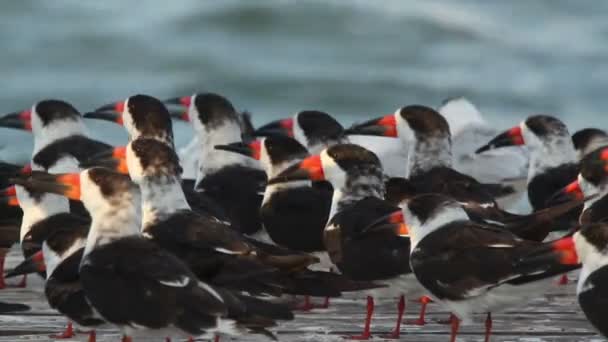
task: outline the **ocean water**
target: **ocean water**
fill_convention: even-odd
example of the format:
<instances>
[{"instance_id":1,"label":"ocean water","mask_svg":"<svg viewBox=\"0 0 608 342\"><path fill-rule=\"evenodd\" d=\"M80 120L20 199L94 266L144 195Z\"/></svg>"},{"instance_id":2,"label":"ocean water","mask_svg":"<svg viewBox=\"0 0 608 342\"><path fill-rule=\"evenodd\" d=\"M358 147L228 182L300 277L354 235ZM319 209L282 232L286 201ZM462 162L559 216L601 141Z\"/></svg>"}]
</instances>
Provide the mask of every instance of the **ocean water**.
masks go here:
<instances>
[{"instance_id":1,"label":"ocean water","mask_svg":"<svg viewBox=\"0 0 608 342\"><path fill-rule=\"evenodd\" d=\"M0 113L23 109L44 98L63 98L84 112L105 103L138 93L145 93L163 98L203 91L213 91L226 95L239 108L252 111L257 124L305 109L319 109L329 112L345 124L392 112L399 106L416 103L437 106L444 98L464 95L477 104L488 120L497 127L509 127L532 113L549 113L560 117L574 130L589 126L608 128L608 67L608 2L552 0L538 1L485 1L481 0L405 1L398 0L308 1L294 0L272 1L133 1L22 0L0 3ZM31 147L30 136L3 128L0 132L0 158L12 160L27 158ZM121 128L105 123L90 123L95 135L114 142L124 141L125 135ZM189 140L191 132L186 125L178 124L176 133L179 144Z\"/></svg>"}]
</instances>

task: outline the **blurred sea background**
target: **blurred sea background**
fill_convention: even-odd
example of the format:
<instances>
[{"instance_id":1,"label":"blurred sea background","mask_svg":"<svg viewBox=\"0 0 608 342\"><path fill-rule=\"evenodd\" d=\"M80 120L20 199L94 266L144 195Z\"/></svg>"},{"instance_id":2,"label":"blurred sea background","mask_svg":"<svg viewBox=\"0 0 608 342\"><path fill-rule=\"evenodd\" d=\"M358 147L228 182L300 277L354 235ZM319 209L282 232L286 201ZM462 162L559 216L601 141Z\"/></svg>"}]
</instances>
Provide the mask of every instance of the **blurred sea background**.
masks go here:
<instances>
[{"instance_id":1,"label":"blurred sea background","mask_svg":"<svg viewBox=\"0 0 608 342\"><path fill-rule=\"evenodd\" d=\"M72 102L82 113L139 92L165 98L205 91L217 92L226 96L239 108L252 111L256 125L306 109L320 109L334 115L344 124L393 112L398 107L414 103L438 106L446 97L465 96L475 103L487 119L498 128L510 127L530 114L548 113L561 117L574 130L588 126L608 128L608 95L608 2L587 0L501 1L468 0L420 1L385 0L267 1L132 1L22 0L1 2L0 10L0 114L23 109L44 98L58 98ZM26 161L31 151L31 137L24 132L0 129L0 159ZM89 122L94 135L118 143L127 141L123 129L110 123ZM178 123L176 134L178 145L190 140L191 130L186 124Z\"/></svg>"}]
</instances>

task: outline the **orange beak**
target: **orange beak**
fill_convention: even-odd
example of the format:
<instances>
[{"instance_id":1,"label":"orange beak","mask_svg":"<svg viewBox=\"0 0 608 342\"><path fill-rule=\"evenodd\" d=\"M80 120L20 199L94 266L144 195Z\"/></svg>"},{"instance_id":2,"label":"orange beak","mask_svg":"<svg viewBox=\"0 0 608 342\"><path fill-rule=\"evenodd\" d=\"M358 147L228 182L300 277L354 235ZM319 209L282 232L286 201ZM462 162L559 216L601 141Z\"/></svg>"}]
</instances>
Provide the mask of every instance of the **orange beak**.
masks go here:
<instances>
[{"instance_id":1,"label":"orange beak","mask_svg":"<svg viewBox=\"0 0 608 342\"><path fill-rule=\"evenodd\" d=\"M17 197L15 196L1 196L0 199L0 203L5 203L3 204L9 206L14 207L19 207L20 205L20 204Z\"/></svg>"},{"instance_id":2,"label":"orange beak","mask_svg":"<svg viewBox=\"0 0 608 342\"><path fill-rule=\"evenodd\" d=\"M56 179L57 183L64 186L64 190L61 194L71 199L76 200L80 200L81 195L80 178L80 173L70 173L66 174L58 175Z\"/></svg>"},{"instance_id":3,"label":"orange beak","mask_svg":"<svg viewBox=\"0 0 608 342\"><path fill-rule=\"evenodd\" d=\"M405 219L401 210L397 210L390 214L382 217L375 221L364 230L369 231L385 231L389 230L398 236L405 237L409 237L410 235L409 228L405 222Z\"/></svg>"},{"instance_id":4,"label":"orange beak","mask_svg":"<svg viewBox=\"0 0 608 342\"><path fill-rule=\"evenodd\" d=\"M296 164L291 166L272 179L268 181L268 185L273 184L301 180L309 180L316 181L325 180L325 177L321 160L320 155L315 155L307 158Z\"/></svg>"},{"instance_id":5,"label":"orange beak","mask_svg":"<svg viewBox=\"0 0 608 342\"><path fill-rule=\"evenodd\" d=\"M84 169L94 167L104 167L115 171L122 174L129 174L127 162L126 157L126 146L120 146L114 148L110 151L101 153L93 156L89 159L85 161L81 162L79 166Z\"/></svg>"},{"instance_id":6,"label":"orange beak","mask_svg":"<svg viewBox=\"0 0 608 342\"><path fill-rule=\"evenodd\" d=\"M396 119L394 114L390 114L379 118L373 119L363 123L354 125L350 128L346 130L346 134L357 135L369 135L391 137L398 138L397 125Z\"/></svg>"},{"instance_id":7,"label":"orange beak","mask_svg":"<svg viewBox=\"0 0 608 342\"><path fill-rule=\"evenodd\" d=\"M569 236L556 241L552 243L553 250L560 253L559 263L565 265L575 265L579 264L579 260L578 256L576 252L575 245L573 238Z\"/></svg>"}]
</instances>

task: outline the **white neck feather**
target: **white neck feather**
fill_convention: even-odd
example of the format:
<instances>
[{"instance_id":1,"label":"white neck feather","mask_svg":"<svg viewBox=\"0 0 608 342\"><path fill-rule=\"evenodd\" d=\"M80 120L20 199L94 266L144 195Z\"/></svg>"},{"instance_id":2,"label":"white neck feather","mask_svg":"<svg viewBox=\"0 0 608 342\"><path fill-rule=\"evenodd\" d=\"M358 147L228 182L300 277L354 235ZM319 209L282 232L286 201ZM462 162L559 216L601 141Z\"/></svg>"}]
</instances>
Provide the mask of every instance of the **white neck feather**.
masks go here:
<instances>
[{"instance_id":1,"label":"white neck feather","mask_svg":"<svg viewBox=\"0 0 608 342\"><path fill-rule=\"evenodd\" d=\"M60 120L42 128L34 134L34 147L32 156L36 155L40 150L57 140L73 135L81 135L88 136L88 130L81 119L77 121L71 120Z\"/></svg>"},{"instance_id":2,"label":"white neck feather","mask_svg":"<svg viewBox=\"0 0 608 342\"><path fill-rule=\"evenodd\" d=\"M572 142L570 136L564 137L559 136L555 137L550 137L541 143L531 145L526 142L526 144L530 150L530 167L528 177L528 182L537 175L542 173L549 169L554 168L567 163L573 163L577 162L577 154Z\"/></svg>"},{"instance_id":3,"label":"white neck feather","mask_svg":"<svg viewBox=\"0 0 608 342\"><path fill-rule=\"evenodd\" d=\"M18 190L17 194L23 211L23 216L20 231L20 242L22 242L24 237L30 230L33 225L53 215L63 213L69 213L69 202L65 197L53 194L44 194L39 202L34 202L34 198L24 198L26 195L23 190Z\"/></svg>"},{"instance_id":4,"label":"white neck feather","mask_svg":"<svg viewBox=\"0 0 608 342\"><path fill-rule=\"evenodd\" d=\"M78 239L65 251L61 254L52 250L45 241L42 246L44 262L45 262L47 279L53 274L54 269L64 260L70 256L81 248L85 246L86 242L86 238L81 238L83 239Z\"/></svg>"},{"instance_id":5,"label":"white neck feather","mask_svg":"<svg viewBox=\"0 0 608 342\"><path fill-rule=\"evenodd\" d=\"M359 177L352 177L341 187L334 187L332 198L332 202L329 217L329 221L336 214L348 206L368 197L374 197L382 199L385 193L384 183L377 177L367 175L363 175Z\"/></svg>"},{"instance_id":6,"label":"white neck feather","mask_svg":"<svg viewBox=\"0 0 608 342\"><path fill-rule=\"evenodd\" d=\"M231 152L214 149L216 145L224 145L236 142L241 142L241 135L240 126L235 122L226 122L224 125L207 130L206 127L194 127L197 134L199 143L198 147L199 159L197 182L198 183L207 175L215 172L226 166L233 165L241 165L249 167L260 168L259 162L246 156Z\"/></svg>"},{"instance_id":7,"label":"white neck feather","mask_svg":"<svg viewBox=\"0 0 608 342\"><path fill-rule=\"evenodd\" d=\"M452 167L452 150L451 141L449 136L443 137L429 137L424 140L417 139L411 146L408 155L408 173L407 177L411 177L430 170L433 168L441 166L446 167Z\"/></svg>"},{"instance_id":8,"label":"white neck feather","mask_svg":"<svg viewBox=\"0 0 608 342\"><path fill-rule=\"evenodd\" d=\"M407 207L403 208L404 217L410 233L411 247L411 251L413 251L419 242L431 233L439 229L445 225L452 222L462 220L468 220L468 217L464 209L458 205L450 205L450 206L443 208L432 217L428 219L424 222L420 222L418 218L414 215L411 212Z\"/></svg>"},{"instance_id":9,"label":"white neck feather","mask_svg":"<svg viewBox=\"0 0 608 342\"><path fill-rule=\"evenodd\" d=\"M91 211L92 221L90 230L88 235L84 254L85 256L96 248L111 242L117 239L140 234L141 218L141 214L139 208L139 202L135 201L133 204L124 202L119 205L110 205L106 203L98 205L95 210Z\"/></svg>"},{"instance_id":10,"label":"white neck feather","mask_svg":"<svg viewBox=\"0 0 608 342\"><path fill-rule=\"evenodd\" d=\"M177 177L154 177L152 178L144 177L139 185L141 190L142 198L142 228L144 231L146 227L156 222L158 219L172 214L179 210L189 210L190 207L187 201L180 182Z\"/></svg>"},{"instance_id":11,"label":"white neck feather","mask_svg":"<svg viewBox=\"0 0 608 342\"><path fill-rule=\"evenodd\" d=\"M577 285L577 294L584 290L584 284L589 275L598 269L608 264L608 257L591 244L578 232L573 235L576 251L580 261L582 264L582 268Z\"/></svg>"}]
</instances>

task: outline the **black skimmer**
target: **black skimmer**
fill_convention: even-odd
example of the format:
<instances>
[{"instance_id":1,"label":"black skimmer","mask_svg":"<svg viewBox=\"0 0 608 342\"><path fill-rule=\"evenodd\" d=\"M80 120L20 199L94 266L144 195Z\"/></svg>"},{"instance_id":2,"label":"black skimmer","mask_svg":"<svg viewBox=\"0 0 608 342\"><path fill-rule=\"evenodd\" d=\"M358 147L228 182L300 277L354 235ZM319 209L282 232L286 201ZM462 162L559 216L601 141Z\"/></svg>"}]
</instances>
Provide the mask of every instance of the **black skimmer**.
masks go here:
<instances>
[{"instance_id":1,"label":"black skimmer","mask_svg":"<svg viewBox=\"0 0 608 342\"><path fill-rule=\"evenodd\" d=\"M266 183L266 175L257 160L242 155L214 149L214 146L242 142L240 125L237 112L229 100L217 94L206 93L193 95L189 110L191 122L199 142L199 168L196 181L195 189L205 194L224 209L229 221L242 232L249 235L257 233L261 230L261 223L259 211L262 201L262 196Z\"/></svg>"},{"instance_id":2,"label":"black skimmer","mask_svg":"<svg viewBox=\"0 0 608 342\"><path fill-rule=\"evenodd\" d=\"M32 153L31 170L42 170L52 173L76 172L80 170L79 163L84 161L92 155L111 150L112 146L88 137L88 132L81 115L73 106L65 101L51 99L37 102L31 108L18 114L20 120L29 120L26 127L30 127L34 138L34 148ZM80 203L75 201L71 203L71 210L83 216L89 215Z\"/></svg>"},{"instance_id":3,"label":"black skimmer","mask_svg":"<svg viewBox=\"0 0 608 342\"><path fill-rule=\"evenodd\" d=\"M69 212L69 204L65 197L47 193L39 193L17 185L19 203L31 225L23 238L24 242L43 247L40 251L27 258L22 264L11 271L11 276L33 272L39 272L46 271L45 294L50 306L65 316L70 320L66 329L62 334L52 337L61 338L71 338L75 336L72 326L72 321L84 327L94 327L104 322L94 314L93 310L86 300L79 280L79 267L90 224L89 220ZM38 254L42 254L43 263L37 260ZM94 341L94 332L91 332L89 341ZM44 269L40 269L40 265L44 265Z\"/></svg>"},{"instance_id":4,"label":"black skimmer","mask_svg":"<svg viewBox=\"0 0 608 342\"><path fill-rule=\"evenodd\" d=\"M54 192L59 192L74 199L80 198L91 215L92 220L80 267L80 278L87 300L106 322L117 325L124 333L123 341L130 341L130 336L152 334L156 336L210 338L218 334L239 335L247 331L272 334L265 329L275 324L275 320L293 319L293 315L285 307L235 293L200 281L183 261L140 234L140 190L127 176L102 168L92 168L77 174L68 174L45 176L50 181L45 184L41 177L22 180L23 184Z\"/></svg>"},{"instance_id":5,"label":"black skimmer","mask_svg":"<svg viewBox=\"0 0 608 342\"><path fill-rule=\"evenodd\" d=\"M331 205L332 189L322 184L314 183L309 180L268 185L265 190L264 197L260 211L263 226L271 241L279 245L293 250L311 253L325 251L323 243L323 230L328 220L329 210ZM219 145L214 148L242 154L258 160L261 162L269 179L275 177L287 168L309 156L307 149L295 140L289 137L277 135L246 143L239 142L226 145Z\"/></svg>"},{"instance_id":6,"label":"black skimmer","mask_svg":"<svg viewBox=\"0 0 608 342\"><path fill-rule=\"evenodd\" d=\"M165 100L164 103L170 105L177 105L179 109L179 112L171 111L172 118L188 122L191 122L191 116L196 114L193 107L191 107L192 99L198 94L194 94L190 96L177 97ZM254 139L254 135L255 129L252 123L251 117L251 113L247 111L237 112L237 115L241 129L241 137L243 141L249 141ZM191 143L197 140L197 136L194 136Z\"/></svg>"},{"instance_id":7,"label":"black skimmer","mask_svg":"<svg viewBox=\"0 0 608 342\"><path fill-rule=\"evenodd\" d=\"M606 286L608 286L608 258L606 254L606 249L608 246L608 226L604 223L596 223L586 226L574 234L570 248L575 251L579 261L583 265L578 279L577 290L577 295L579 304L589 322L605 337L608 337L608 327L606 303Z\"/></svg>"},{"instance_id":8,"label":"black skimmer","mask_svg":"<svg viewBox=\"0 0 608 342\"><path fill-rule=\"evenodd\" d=\"M435 192L448 194L464 201L473 201L494 206L494 198L512 193L514 189L497 184L486 184L480 183L473 178L458 172L452 168L452 144L449 124L442 115L431 108L418 105L399 108L394 114L371 120L351 127L348 131L357 134L382 135L401 139L405 147L409 148L407 162L407 176L410 182L422 193Z\"/></svg>"},{"instance_id":9,"label":"black skimmer","mask_svg":"<svg viewBox=\"0 0 608 342\"><path fill-rule=\"evenodd\" d=\"M404 204L399 219L395 219L395 214L388 215L385 220L379 220L374 226L394 222L405 223L411 239L411 254L409 260L413 272L418 280L431 295L449 308L453 314L451 342L455 341L461 319L465 323L470 322L473 312L487 312L485 341L488 342L491 334L492 322L490 313L517 304L525 304L526 300L546 291L549 283L545 281L553 276L570 271L579 267L576 256L565 248L570 238L546 243L523 240L504 230L496 229L470 221L467 214L456 200L440 194L427 194L414 197Z\"/></svg>"},{"instance_id":10,"label":"black skimmer","mask_svg":"<svg viewBox=\"0 0 608 342\"><path fill-rule=\"evenodd\" d=\"M408 262L410 243L407 231L393 228L370 230L364 229L380 217L395 211L396 207L383 200L385 191L382 166L377 156L372 152L358 145L348 144L339 144L322 151L320 155L311 156L288 168L270 180L269 185L305 180L328 180L334 188L330 218L324 232L324 242L331 259L341 273L355 280L376 281L389 286L385 289L375 290L367 297L367 311L364 329L362 335L350 337L356 339L368 339L372 336L370 326L374 308L374 296L391 297L399 297L396 327L388 337L397 339L400 334L400 325L405 306L404 294L418 298L423 294L410 269Z\"/></svg>"},{"instance_id":11,"label":"black skimmer","mask_svg":"<svg viewBox=\"0 0 608 342\"><path fill-rule=\"evenodd\" d=\"M598 148L603 146L608 145L608 134L603 130L596 128L586 128L580 130L576 132L572 135L572 139L574 147L577 152L578 158L580 160L584 158L588 154L592 152Z\"/></svg>"},{"instance_id":12,"label":"black skimmer","mask_svg":"<svg viewBox=\"0 0 608 342\"><path fill-rule=\"evenodd\" d=\"M78 162L84 160L92 155L111 148L110 145L88 138L88 132L81 115L71 104L60 100L43 100L34 104L31 109L17 114L18 119L26 122L25 126L30 128L34 136L34 149L32 155L32 169L37 170L45 170L49 172L73 172L77 170ZM0 120L0 126L4 124Z\"/></svg>"},{"instance_id":13,"label":"black skimmer","mask_svg":"<svg viewBox=\"0 0 608 342\"><path fill-rule=\"evenodd\" d=\"M130 97L125 100L103 106L91 113L87 113L87 118L102 119L106 117L96 115L108 109L116 111L120 119L116 121L125 128L129 136L129 140L134 140L141 136L156 139L174 147L174 140L171 117L167 109L161 101L151 96L139 94Z\"/></svg>"},{"instance_id":14,"label":"black skimmer","mask_svg":"<svg viewBox=\"0 0 608 342\"><path fill-rule=\"evenodd\" d=\"M545 208L550 205L548 201L553 194L568 184L579 172L577 153L573 146L572 139L565 124L557 118L546 115L535 115L529 117L518 125L500 134L485 145L477 149L476 154L502 147L518 145L526 145L530 152L530 165L527 182L529 203L534 210ZM579 210L573 210L571 215L574 222L578 218Z\"/></svg>"},{"instance_id":15,"label":"black skimmer","mask_svg":"<svg viewBox=\"0 0 608 342\"><path fill-rule=\"evenodd\" d=\"M332 265L328 258L323 241L323 232L328 219L329 211L331 206L332 190L331 185L325 182L312 182L308 180L268 185L266 187L260 213L263 226L263 236L253 236L264 240L269 239L274 243L292 250L311 253L321 260L320 264L312 265L310 269L330 270ZM307 149L294 139L284 135L274 135L247 143L235 143L215 146L214 148L239 153L260 160L269 179L277 175L291 165L309 156ZM315 308L329 308L329 298L320 306L314 306L307 296L302 304L298 309L308 311Z\"/></svg>"},{"instance_id":16,"label":"black skimmer","mask_svg":"<svg viewBox=\"0 0 608 342\"><path fill-rule=\"evenodd\" d=\"M290 118L276 120L264 125L256 130L255 134L259 136L285 135L294 138L308 149L309 153L315 155L320 153L323 149L337 144L346 143L351 143L360 145L373 152L380 158L383 164L383 169L386 174L390 176L399 176L403 175L405 169L403 164L398 162L399 160L398 156L403 154L403 149L399 144L383 137L374 137L366 136L348 135L343 126L334 118L326 112L315 110L306 110L296 113Z\"/></svg>"},{"instance_id":17,"label":"black skimmer","mask_svg":"<svg viewBox=\"0 0 608 342\"><path fill-rule=\"evenodd\" d=\"M462 173L470 176L483 183L499 183L511 186L516 190L513 194L496 199L501 208L511 209L525 195L529 160L529 155L525 147L516 146L478 155L474 152L479 146L495 136L500 132L487 122L477 107L470 101L462 96L444 100L437 110L448 122L452 137L453 168Z\"/></svg>"},{"instance_id":18,"label":"black skimmer","mask_svg":"<svg viewBox=\"0 0 608 342\"><path fill-rule=\"evenodd\" d=\"M127 158L131 177L141 188L143 217L142 228L144 234L185 261L200 278L213 284L254 293L311 295L318 296L339 296L342 291L349 291L378 286L364 282L358 283L349 281L342 276L321 272L309 271L305 268L319 260L303 252L285 249L259 242L242 235L229 224L190 210L179 187L179 166L175 152L167 146L153 139L139 139L131 142L128 146ZM176 226L184 227L180 230L174 230Z\"/></svg>"},{"instance_id":19,"label":"black skimmer","mask_svg":"<svg viewBox=\"0 0 608 342\"><path fill-rule=\"evenodd\" d=\"M111 108L119 113L122 119L116 122L123 124L131 140L141 137L156 139L174 148L174 143L171 116L164 104L156 98L146 95L134 95L122 101L104 106L98 109ZM220 219L228 219L224 208L213 200L212 196L194 190L194 180L182 181L182 189L186 194L189 204L197 211L211 214ZM110 168L126 174L128 172L125 157L125 147L121 146L105 152L90 156L89 160L81 163L82 167L102 166ZM102 117L95 116L90 112L89 118L105 118L105 113L101 111Z\"/></svg>"},{"instance_id":20,"label":"black skimmer","mask_svg":"<svg viewBox=\"0 0 608 342\"><path fill-rule=\"evenodd\" d=\"M579 218L579 222L584 225L592 223L602 222L608 220L608 197L606 196L608 193L608 144L586 155L580 162L580 172L574 180L554 195L551 201L556 202L579 200L585 198L589 198L585 203L581 214Z\"/></svg>"}]
</instances>

